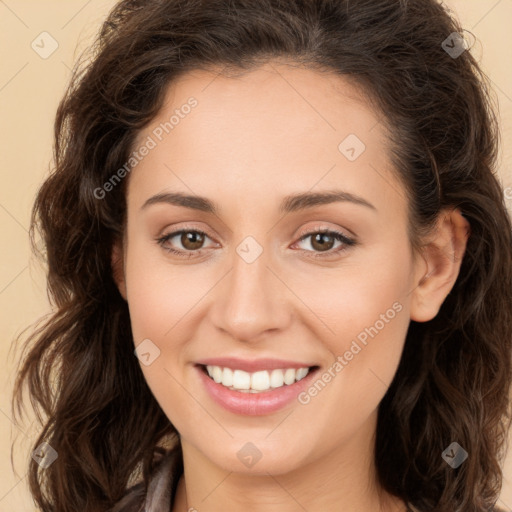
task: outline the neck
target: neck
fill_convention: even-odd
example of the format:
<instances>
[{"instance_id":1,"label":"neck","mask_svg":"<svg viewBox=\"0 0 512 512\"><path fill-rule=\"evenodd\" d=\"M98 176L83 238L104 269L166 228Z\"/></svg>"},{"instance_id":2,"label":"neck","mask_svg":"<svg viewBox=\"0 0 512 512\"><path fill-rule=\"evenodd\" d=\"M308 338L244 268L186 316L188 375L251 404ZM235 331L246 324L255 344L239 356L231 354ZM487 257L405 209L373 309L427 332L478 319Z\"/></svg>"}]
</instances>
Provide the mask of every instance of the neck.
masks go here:
<instances>
[{"instance_id":1,"label":"neck","mask_svg":"<svg viewBox=\"0 0 512 512\"><path fill-rule=\"evenodd\" d=\"M405 512L406 508L402 501L386 493L378 484L373 460L375 421L371 421L352 438L349 444L341 446L335 451L319 455L300 467L284 473L274 473L269 469L258 473L243 473L227 470L214 464L185 439L181 439L185 472L179 482L172 512L223 512L227 510L242 510L246 512L296 512L301 509L310 512L366 512L370 510L377 512Z\"/></svg>"}]
</instances>

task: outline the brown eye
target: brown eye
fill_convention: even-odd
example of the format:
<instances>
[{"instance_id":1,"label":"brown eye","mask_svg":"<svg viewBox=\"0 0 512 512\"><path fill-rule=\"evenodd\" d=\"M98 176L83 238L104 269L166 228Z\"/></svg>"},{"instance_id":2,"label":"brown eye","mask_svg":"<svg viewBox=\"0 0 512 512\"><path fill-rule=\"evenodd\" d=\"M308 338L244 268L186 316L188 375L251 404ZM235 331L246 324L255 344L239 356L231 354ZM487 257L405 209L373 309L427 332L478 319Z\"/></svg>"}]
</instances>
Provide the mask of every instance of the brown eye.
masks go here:
<instances>
[{"instance_id":1,"label":"brown eye","mask_svg":"<svg viewBox=\"0 0 512 512\"><path fill-rule=\"evenodd\" d=\"M356 245L356 241L339 232L331 230L325 229L324 230L316 231L305 234L300 238L299 243L303 243L308 239L311 249L302 249L309 253L308 256L317 257L327 256L346 250L348 247ZM335 247L336 242L338 242L338 246Z\"/></svg>"},{"instance_id":2,"label":"brown eye","mask_svg":"<svg viewBox=\"0 0 512 512\"><path fill-rule=\"evenodd\" d=\"M316 250L322 251L326 251L330 250L334 246L335 238L327 233L316 233L311 239L311 246Z\"/></svg>"},{"instance_id":3,"label":"brown eye","mask_svg":"<svg viewBox=\"0 0 512 512\"><path fill-rule=\"evenodd\" d=\"M204 242L204 234L196 231L183 231L181 234L180 241L183 247L188 250L196 250L201 248L201 246Z\"/></svg>"},{"instance_id":4,"label":"brown eye","mask_svg":"<svg viewBox=\"0 0 512 512\"><path fill-rule=\"evenodd\" d=\"M174 254L189 257L193 256L197 252L201 252L206 238L210 238L207 234L199 230L193 229L182 229L167 234L156 240L158 244L162 246L165 250Z\"/></svg>"}]
</instances>

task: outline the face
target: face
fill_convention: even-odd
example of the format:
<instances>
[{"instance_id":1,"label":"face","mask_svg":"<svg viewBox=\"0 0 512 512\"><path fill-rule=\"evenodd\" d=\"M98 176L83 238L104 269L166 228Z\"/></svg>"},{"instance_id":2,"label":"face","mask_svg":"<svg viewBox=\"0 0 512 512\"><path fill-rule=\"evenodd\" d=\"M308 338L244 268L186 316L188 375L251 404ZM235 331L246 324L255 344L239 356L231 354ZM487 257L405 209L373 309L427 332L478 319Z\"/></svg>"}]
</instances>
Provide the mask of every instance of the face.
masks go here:
<instances>
[{"instance_id":1,"label":"face","mask_svg":"<svg viewBox=\"0 0 512 512\"><path fill-rule=\"evenodd\" d=\"M275 62L234 78L207 71L190 72L169 86L164 107L148 127L141 132L133 149L144 155L130 173L127 195L127 228L122 250L123 274L120 290L128 302L135 344L144 347L141 368L153 394L185 443L207 460L229 471L278 474L288 472L367 439L374 428L377 408L397 369L411 315L411 292L426 267L415 259L408 236L408 207L406 193L392 169L383 124L353 86L342 78ZM202 197L207 201L178 199L177 194ZM253 455L261 457L253 467L243 461ZM308 199L293 198L305 194L331 194Z\"/></svg>"}]
</instances>

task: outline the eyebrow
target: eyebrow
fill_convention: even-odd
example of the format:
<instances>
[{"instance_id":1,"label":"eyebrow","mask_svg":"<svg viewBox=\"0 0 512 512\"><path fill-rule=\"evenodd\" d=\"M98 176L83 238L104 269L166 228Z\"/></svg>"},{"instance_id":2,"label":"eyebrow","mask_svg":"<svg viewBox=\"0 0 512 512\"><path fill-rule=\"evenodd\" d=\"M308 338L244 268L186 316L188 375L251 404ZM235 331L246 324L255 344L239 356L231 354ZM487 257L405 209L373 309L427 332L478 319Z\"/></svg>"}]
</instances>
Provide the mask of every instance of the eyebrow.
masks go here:
<instances>
[{"instance_id":1,"label":"eyebrow","mask_svg":"<svg viewBox=\"0 0 512 512\"><path fill-rule=\"evenodd\" d=\"M285 197L280 204L279 213L290 213L300 211L317 206L329 204L337 202L349 202L354 204L361 205L376 211L376 207L363 198L354 194L339 190L333 190L324 192L308 192L290 195ZM217 215L219 211L218 206L213 202L207 198L195 195L189 195L179 192L173 192L171 193L161 193L153 196L146 200L140 209L143 210L154 204L165 203L201 211Z\"/></svg>"}]
</instances>

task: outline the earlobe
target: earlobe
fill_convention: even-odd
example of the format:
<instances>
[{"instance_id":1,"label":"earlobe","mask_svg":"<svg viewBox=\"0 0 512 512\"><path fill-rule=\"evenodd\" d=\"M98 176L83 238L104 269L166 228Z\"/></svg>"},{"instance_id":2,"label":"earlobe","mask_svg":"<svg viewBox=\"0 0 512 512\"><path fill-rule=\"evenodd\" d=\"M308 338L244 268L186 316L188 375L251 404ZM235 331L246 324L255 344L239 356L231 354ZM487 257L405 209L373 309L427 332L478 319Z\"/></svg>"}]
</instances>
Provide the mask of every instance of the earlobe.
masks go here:
<instances>
[{"instance_id":1,"label":"earlobe","mask_svg":"<svg viewBox=\"0 0 512 512\"><path fill-rule=\"evenodd\" d=\"M412 291L411 310L411 320L419 322L425 322L435 318L442 304L454 285L459 274L460 268L470 233L470 225L458 209L443 211L439 216L436 226L432 235L422 251L422 256L421 273L417 278L417 287Z\"/></svg>"},{"instance_id":2,"label":"earlobe","mask_svg":"<svg viewBox=\"0 0 512 512\"><path fill-rule=\"evenodd\" d=\"M122 243L119 241L115 241L112 248L111 259L111 263L112 275L122 297L127 301L126 285L124 273L124 257Z\"/></svg>"}]
</instances>

